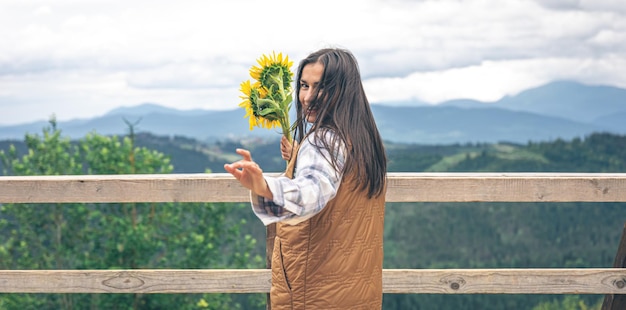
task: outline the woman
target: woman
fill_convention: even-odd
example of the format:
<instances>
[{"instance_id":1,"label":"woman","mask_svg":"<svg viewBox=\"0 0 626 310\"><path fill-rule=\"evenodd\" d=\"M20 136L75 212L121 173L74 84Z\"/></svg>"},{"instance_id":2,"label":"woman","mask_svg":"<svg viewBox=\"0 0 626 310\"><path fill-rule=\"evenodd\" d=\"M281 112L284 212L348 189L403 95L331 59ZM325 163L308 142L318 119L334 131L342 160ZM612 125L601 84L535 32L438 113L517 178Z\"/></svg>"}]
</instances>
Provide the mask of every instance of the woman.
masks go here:
<instances>
[{"instance_id":1,"label":"woman","mask_svg":"<svg viewBox=\"0 0 626 310\"><path fill-rule=\"evenodd\" d=\"M381 309L382 300L383 229L386 185L386 157L384 147L363 88L357 62L349 51L340 49L323 49L311 54L300 63L296 77L296 95L297 117L294 136L299 143L294 147L282 141L283 155L291 160L284 177L263 176L261 168L252 160L250 152L242 149L236 150L244 159L225 165L225 169L250 190L253 210L265 225L277 223L272 262L272 286L270 295L271 309Z\"/></svg>"}]
</instances>

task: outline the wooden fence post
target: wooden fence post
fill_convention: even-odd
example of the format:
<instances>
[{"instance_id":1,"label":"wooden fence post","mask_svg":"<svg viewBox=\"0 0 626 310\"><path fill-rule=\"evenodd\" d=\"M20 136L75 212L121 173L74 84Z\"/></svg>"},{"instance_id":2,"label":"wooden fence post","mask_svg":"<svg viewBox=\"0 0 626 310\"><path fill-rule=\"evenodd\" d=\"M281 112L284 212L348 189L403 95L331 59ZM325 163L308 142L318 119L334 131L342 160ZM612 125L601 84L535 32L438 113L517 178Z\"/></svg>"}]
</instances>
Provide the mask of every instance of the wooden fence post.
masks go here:
<instances>
[{"instance_id":1,"label":"wooden fence post","mask_svg":"<svg viewBox=\"0 0 626 310\"><path fill-rule=\"evenodd\" d=\"M626 309L626 295L622 294L611 294L605 296L601 309L602 310L621 310ZM613 266L615 268L622 268L626 267L626 224L625 222L621 238ZM626 286L626 279L622 279L623 280L615 284L619 287L623 287Z\"/></svg>"}]
</instances>

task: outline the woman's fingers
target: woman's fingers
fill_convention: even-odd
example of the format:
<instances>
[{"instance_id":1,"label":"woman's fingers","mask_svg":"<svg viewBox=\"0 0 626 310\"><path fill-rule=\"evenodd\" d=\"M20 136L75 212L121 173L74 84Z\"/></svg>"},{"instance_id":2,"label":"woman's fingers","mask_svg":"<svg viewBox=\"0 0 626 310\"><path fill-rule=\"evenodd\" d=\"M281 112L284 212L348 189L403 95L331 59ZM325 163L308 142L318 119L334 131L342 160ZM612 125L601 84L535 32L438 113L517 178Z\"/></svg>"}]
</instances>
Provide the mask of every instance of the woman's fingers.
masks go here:
<instances>
[{"instance_id":1,"label":"woman's fingers","mask_svg":"<svg viewBox=\"0 0 626 310\"><path fill-rule=\"evenodd\" d=\"M242 149L237 149L236 152L241 155L243 159L232 163L224 165L224 169L232 175L245 187L251 190L257 194L271 199L273 196L267 185L267 184L263 176L263 171L257 163L251 160L251 155L249 151Z\"/></svg>"},{"instance_id":2,"label":"woman's fingers","mask_svg":"<svg viewBox=\"0 0 626 310\"><path fill-rule=\"evenodd\" d=\"M225 170L230 173L237 178L240 177L241 173L241 170L239 170L240 166L241 165L237 165L237 163L233 163L229 164L225 164L224 167Z\"/></svg>"},{"instance_id":3,"label":"woman's fingers","mask_svg":"<svg viewBox=\"0 0 626 310\"><path fill-rule=\"evenodd\" d=\"M252 161L251 154L248 150L242 149L236 149L236 153L242 156L244 161Z\"/></svg>"},{"instance_id":4,"label":"woman's fingers","mask_svg":"<svg viewBox=\"0 0 626 310\"><path fill-rule=\"evenodd\" d=\"M248 170L257 167L260 171L260 169L256 163L252 162L251 158L251 154L248 150L242 149L236 149L236 153L242 156L244 159L237 161L230 164L225 164L224 167L225 170L233 175L238 180L242 178L245 169L248 164ZM251 167L249 164L252 164Z\"/></svg>"},{"instance_id":5,"label":"woman's fingers","mask_svg":"<svg viewBox=\"0 0 626 310\"><path fill-rule=\"evenodd\" d=\"M245 186L250 186L250 183L256 181L257 178L262 177L263 171L256 162L252 161L251 157L251 153L247 150L243 149L237 149L236 152L243 157L241 160L228 164L224 164L224 169L231 174Z\"/></svg>"},{"instance_id":6,"label":"woman's fingers","mask_svg":"<svg viewBox=\"0 0 626 310\"><path fill-rule=\"evenodd\" d=\"M281 155L284 160L290 160L292 151L292 146L291 144L285 136L282 136L280 146L281 151Z\"/></svg>"},{"instance_id":7,"label":"woman's fingers","mask_svg":"<svg viewBox=\"0 0 626 310\"><path fill-rule=\"evenodd\" d=\"M232 174L235 173L240 173L247 170L247 171L254 172L262 172L260 167L259 166L259 165L252 161L242 160L229 164L225 164L224 167L226 171Z\"/></svg>"}]
</instances>

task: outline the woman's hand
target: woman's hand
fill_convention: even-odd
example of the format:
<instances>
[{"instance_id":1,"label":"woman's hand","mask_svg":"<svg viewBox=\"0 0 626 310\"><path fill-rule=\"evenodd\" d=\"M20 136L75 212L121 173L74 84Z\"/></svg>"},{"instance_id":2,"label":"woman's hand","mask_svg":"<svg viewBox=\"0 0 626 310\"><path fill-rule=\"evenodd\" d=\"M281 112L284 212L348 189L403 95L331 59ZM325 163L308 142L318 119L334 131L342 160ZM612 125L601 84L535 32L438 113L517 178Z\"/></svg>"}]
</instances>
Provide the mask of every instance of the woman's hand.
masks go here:
<instances>
[{"instance_id":1,"label":"woman's hand","mask_svg":"<svg viewBox=\"0 0 626 310\"><path fill-rule=\"evenodd\" d=\"M263 176L263 172L259 165L253 161L252 162L250 151L242 149L237 149L236 153L242 156L244 159L229 164L225 164L224 169L235 177L242 185L250 190L257 195L272 199L273 195L268 186Z\"/></svg>"},{"instance_id":2,"label":"woman's hand","mask_svg":"<svg viewBox=\"0 0 626 310\"><path fill-rule=\"evenodd\" d=\"M281 151L281 155L284 160L288 161L291 159L293 150L294 149L294 145L297 146L297 141L294 140L294 144L292 145L284 135L283 135L281 139L280 147Z\"/></svg>"}]
</instances>

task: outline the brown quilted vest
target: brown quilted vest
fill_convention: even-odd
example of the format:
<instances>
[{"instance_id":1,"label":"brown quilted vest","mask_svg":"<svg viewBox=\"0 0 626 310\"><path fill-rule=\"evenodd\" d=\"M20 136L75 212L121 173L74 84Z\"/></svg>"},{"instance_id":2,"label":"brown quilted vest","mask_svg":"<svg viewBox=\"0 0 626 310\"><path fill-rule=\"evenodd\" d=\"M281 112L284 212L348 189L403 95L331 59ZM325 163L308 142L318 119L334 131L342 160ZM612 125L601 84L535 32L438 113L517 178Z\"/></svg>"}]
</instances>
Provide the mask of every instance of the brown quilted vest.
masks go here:
<instances>
[{"instance_id":1,"label":"brown quilted vest","mask_svg":"<svg viewBox=\"0 0 626 310\"><path fill-rule=\"evenodd\" d=\"M272 259L272 284L270 296L272 310L287 309L380 309L382 305L382 277L385 194L369 200L366 193L354 190L355 179L349 175L345 175L336 195L320 213L307 220L296 225L277 223ZM295 160L294 157L285 175L292 177Z\"/></svg>"}]
</instances>

